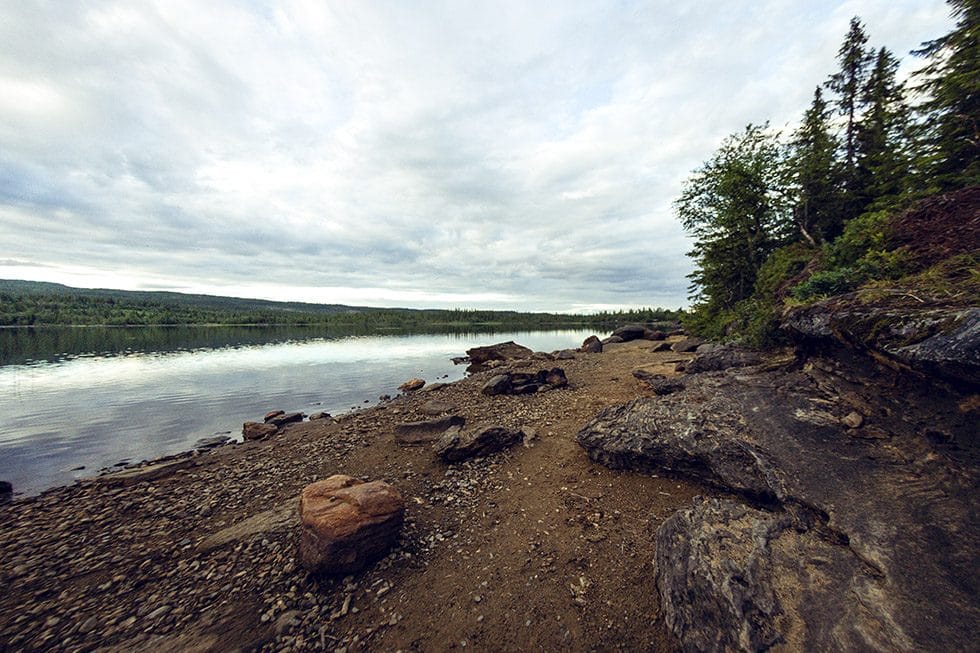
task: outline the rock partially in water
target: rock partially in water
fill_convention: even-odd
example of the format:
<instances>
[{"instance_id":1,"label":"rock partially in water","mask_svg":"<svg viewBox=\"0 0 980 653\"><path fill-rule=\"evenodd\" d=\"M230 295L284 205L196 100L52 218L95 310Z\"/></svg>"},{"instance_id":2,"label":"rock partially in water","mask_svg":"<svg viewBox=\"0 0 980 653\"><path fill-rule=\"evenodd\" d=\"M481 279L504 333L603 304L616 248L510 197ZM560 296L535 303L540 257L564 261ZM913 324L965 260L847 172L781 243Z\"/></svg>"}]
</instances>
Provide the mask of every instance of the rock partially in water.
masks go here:
<instances>
[{"instance_id":1,"label":"rock partially in water","mask_svg":"<svg viewBox=\"0 0 980 653\"><path fill-rule=\"evenodd\" d=\"M199 439L195 444L194 448L200 450L210 450L224 445L234 440L229 435L215 435L208 437Z\"/></svg>"},{"instance_id":2,"label":"rock partially in water","mask_svg":"<svg viewBox=\"0 0 980 653\"><path fill-rule=\"evenodd\" d=\"M267 438L271 437L277 433L279 429L275 424L251 422L244 422L242 432L244 440L249 441L263 440Z\"/></svg>"},{"instance_id":3,"label":"rock partially in water","mask_svg":"<svg viewBox=\"0 0 980 653\"><path fill-rule=\"evenodd\" d=\"M278 427L282 427L288 424L304 421L303 420L305 416L302 412L290 412L286 413L282 413L267 420L267 424L274 425Z\"/></svg>"},{"instance_id":4,"label":"rock partially in water","mask_svg":"<svg viewBox=\"0 0 980 653\"><path fill-rule=\"evenodd\" d=\"M364 482L348 476L336 475L306 486L301 494L299 508L301 531L298 549L298 558L301 565L311 573L329 575L349 574L358 571L384 555L396 542L404 520L405 503L402 495L396 488L382 481Z\"/></svg>"},{"instance_id":5,"label":"rock partially in water","mask_svg":"<svg viewBox=\"0 0 980 653\"><path fill-rule=\"evenodd\" d=\"M420 389L425 385L426 381L422 379L417 378L413 378L405 382L399 386L399 390L403 392L412 392L416 391Z\"/></svg>"}]
</instances>

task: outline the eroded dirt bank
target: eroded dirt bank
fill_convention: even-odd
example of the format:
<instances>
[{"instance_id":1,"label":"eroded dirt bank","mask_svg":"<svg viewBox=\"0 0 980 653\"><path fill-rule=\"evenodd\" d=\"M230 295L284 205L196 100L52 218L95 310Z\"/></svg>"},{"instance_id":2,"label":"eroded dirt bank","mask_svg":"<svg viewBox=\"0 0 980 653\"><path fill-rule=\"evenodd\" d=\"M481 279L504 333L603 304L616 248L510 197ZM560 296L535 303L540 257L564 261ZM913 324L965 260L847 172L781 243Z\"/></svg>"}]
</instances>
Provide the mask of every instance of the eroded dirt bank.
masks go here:
<instances>
[{"instance_id":1,"label":"eroded dirt bank","mask_svg":"<svg viewBox=\"0 0 980 653\"><path fill-rule=\"evenodd\" d=\"M294 425L271 441L229 446L188 460L148 481L92 480L0 508L0 649L9 650L348 650L672 650L655 585L655 534L662 522L707 489L684 481L613 471L590 461L574 436L601 409L653 393L630 373L639 366L672 375L675 362L690 355L652 351L654 343L636 340L561 362L570 387L534 395L486 397L479 392L491 371L433 391L421 391L343 418ZM352 577L326 580L311 579L293 563L298 527L294 500L304 485L337 473L389 481L408 498L407 522L399 546L379 564ZM395 424L429 417L420 408L436 398L471 422L494 422L533 434L527 445L478 461L448 466L438 461L429 447L400 447L392 437ZM275 406L257 406L253 420Z\"/></svg>"}]
</instances>

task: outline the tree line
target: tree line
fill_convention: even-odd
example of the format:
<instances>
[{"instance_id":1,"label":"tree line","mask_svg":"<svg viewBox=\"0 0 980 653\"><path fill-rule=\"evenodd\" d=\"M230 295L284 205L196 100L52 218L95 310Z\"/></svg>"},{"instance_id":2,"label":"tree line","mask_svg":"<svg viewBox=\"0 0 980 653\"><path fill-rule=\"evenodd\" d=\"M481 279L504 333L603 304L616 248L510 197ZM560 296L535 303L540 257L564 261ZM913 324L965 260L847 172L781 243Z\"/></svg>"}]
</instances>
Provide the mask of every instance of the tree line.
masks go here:
<instances>
[{"instance_id":1,"label":"tree line","mask_svg":"<svg viewBox=\"0 0 980 653\"><path fill-rule=\"evenodd\" d=\"M837 55L837 70L814 89L811 103L795 129L783 135L766 124L752 124L725 139L717 152L688 178L674 206L677 216L694 240L695 271L690 275L692 307L685 324L707 336L720 337L740 328L758 343L769 338L779 293L790 293L799 300L850 289L869 279L895 277L904 273L900 254L884 244L889 218L924 197L980 184L980 29L980 4L973 0L949 0L954 30L912 52L926 62L907 84L898 79L899 59L885 47L870 47L868 34L859 17L853 18Z\"/></svg>"}]
</instances>

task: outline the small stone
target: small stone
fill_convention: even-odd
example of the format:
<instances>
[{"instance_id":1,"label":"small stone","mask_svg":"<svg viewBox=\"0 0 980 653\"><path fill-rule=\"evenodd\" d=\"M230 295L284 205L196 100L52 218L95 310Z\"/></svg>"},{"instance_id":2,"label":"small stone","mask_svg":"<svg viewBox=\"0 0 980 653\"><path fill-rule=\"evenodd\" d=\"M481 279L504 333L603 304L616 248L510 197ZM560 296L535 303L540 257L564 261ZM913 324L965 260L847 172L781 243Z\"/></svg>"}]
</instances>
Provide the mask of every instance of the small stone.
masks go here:
<instances>
[{"instance_id":1,"label":"small stone","mask_svg":"<svg viewBox=\"0 0 980 653\"><path fill-rule=\"evenodd\" d=\"M414 378L405 382L399 386L399 390L406 392L413 392L422 388L426 382L422 379Z\"/></svg>"},{"instance_id":2,"label":"small stone","mask_svg":"<svg viewBox=\"0 0 980 653\"><path fill-rule=\"evenodd\" d=\"M855 429L861 427L864 422L864 416L855 411L852 411L841 420L845 426L851 429Z\"/></svg>"}]
</instances>

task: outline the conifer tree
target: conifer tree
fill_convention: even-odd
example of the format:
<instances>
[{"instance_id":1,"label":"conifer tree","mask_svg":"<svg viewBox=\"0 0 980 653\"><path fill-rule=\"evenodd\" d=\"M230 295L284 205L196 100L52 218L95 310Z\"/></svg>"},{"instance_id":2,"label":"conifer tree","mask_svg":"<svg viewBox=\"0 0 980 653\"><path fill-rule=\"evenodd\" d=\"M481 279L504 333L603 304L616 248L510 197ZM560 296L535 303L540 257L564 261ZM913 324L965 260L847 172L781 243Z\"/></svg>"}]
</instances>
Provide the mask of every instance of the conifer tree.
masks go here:
<instances>
[{"instance_id":1,"label":"conifer tree","mask_svg":"<svg viewBox=\"0 0 980 653\"><path fill-rule=\"evenodd\" d=\"M922 140L925 147L925 167L931 176L930 185L937 190L948 190L980 184L980 3L976 0L948 0L956 25L950 33L938 39L925 43L915 54L928 57L931 61L920 73L921 84L916 89L927 94L929 98L918 107L924 119L927 136Z\"/></svg>"},{"instance_id":2,"label":"conifer tree","mask_svg":"<svg viewBox=\"0 0 980 653\"><path fill-rule=\"evenodd\" d=\"M829 125L829 111L820 86L815 89L811 106L804 114L802 123L795 133L792 143L792 174L798 196L794 211L794 222L802 237L812 245L825 241L841 230L842 220L840 209L840 188L835 163L836 142Z\"/></svg>"},{"instance_id":3,"label":"conifer tree","mask_svg":"<svg viewBox=\"0 0 980 653\"><path fill-rule=\"evenodd\" d=\"M839 114L845 118L844 132L842 142L844 148L841 169L843 192L841 208L843 221L849 219L860 213L862 207L859 195L859 181L856 167L857 153L857 127L863 104L862 92L866 84L869 66L872 60L873 54L866 46L868 38L858 16L851 19L849 31L838 53L839 70L831 76L827 83L828 88L837 94L836 104Z\"/></svg>"},{"instance_id":4,"label":"conifer tree","mask_svg":"<svg viewBox=\"0 0 980 653\"><path fill-rule=\"evenodd\" d=\"M878 52L862 93L862 102L866 108L856 128L855 209L862 211L872 204L894 199L902 194L908 172L908 142L910 114L904 99L903 87L895 80L899 62L886 48L881 48Z\"/></svg>"}]
</instances>

